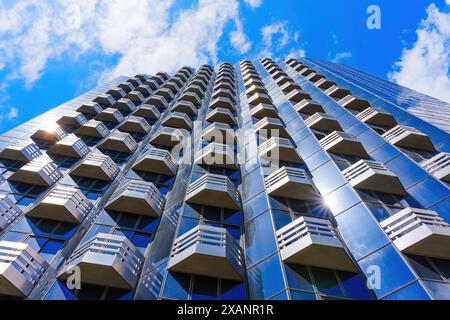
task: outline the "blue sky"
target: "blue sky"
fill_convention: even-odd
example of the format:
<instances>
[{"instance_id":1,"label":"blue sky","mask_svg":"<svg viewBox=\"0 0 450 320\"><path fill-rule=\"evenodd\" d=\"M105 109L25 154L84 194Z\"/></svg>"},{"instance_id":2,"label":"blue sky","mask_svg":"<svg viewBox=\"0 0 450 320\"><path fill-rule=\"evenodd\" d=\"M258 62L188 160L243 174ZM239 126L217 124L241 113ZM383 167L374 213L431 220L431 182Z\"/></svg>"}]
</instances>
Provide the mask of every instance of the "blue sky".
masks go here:
<instances>
[{"instance_id":1,"label":"blue sky","mask_svg":"<svg viewBox=\"0 0 450 320\"><path fill-rule=\"evenodd\" d=\"M177 0L64 0L60 1L26 0L0 0L0 133L5 131L94 87L99 83L121 74L132 75L137 72L151 73L161 70L173 71L184 64L195 66L224 60L237 61L245 57L256 58L266 55L281 57L292 55L331 60L347 64L384 78L389 79L445 100L450 100L449 58L450 46L450 0L370 0L295 0L201 0L197 1ZM381 8L381 30L370 30L366 27L367 9L373 3Z\"/></svg>"}]
</instances>

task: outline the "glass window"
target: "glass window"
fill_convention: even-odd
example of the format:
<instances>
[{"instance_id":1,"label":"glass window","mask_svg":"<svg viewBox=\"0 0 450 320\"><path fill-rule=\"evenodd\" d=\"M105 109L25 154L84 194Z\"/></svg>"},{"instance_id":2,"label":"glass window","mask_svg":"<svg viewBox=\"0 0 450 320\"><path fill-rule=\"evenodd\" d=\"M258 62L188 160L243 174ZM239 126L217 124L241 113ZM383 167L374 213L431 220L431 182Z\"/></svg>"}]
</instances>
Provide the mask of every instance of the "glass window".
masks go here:
<instances>
[{"instance_id":1,"label":"glass window","mask_svg":"<svg viewBox=\"0 0 450 320\"><path fill-rule=\"evenodd\" d=\"M247 266L250 266L265 258L271 254L277 251L277 246L275 242L274 232L270 215L268 212L257 217L246 224L246 229L245 238L247 261Z\"/></svg>"},{"instance_id":2,"label":"glass window","mask_svg":"<svg viewBox=\"0 0 450 320\"><path fill-rule=\"evenodd\" d=\"M419 282L415 282L411 284L392 294L385 298L385 300L430 300L430 298L424 289Z\"/></svg>"},{"instance_id":3,"label":"glass window","mask_svg":"<svg viewBox=\"0 0 450 320\"><path fill-rule=\"evenodd\" d=\"M190 275L177 273L168 272L167 277L164 288L163 296L166 298L183 300L187 300L189 291L190 281Z\"/></svg>"},{"instance_id":4,"label":"glass window","mask_svg":"<svg viewBox=\"0 0 450 320\"><path fill-rule=\"evenodd\" d=\"M308 268L306 266L287 264L285 264L285 270L288 283L290 288L295 289L311 291L314 291Z\"/></svg>"},{"instance_id":5,"label":"glass window","mask_svg":"<svg viewBox=\"0 0 450 320\"><path fill-rule=\"evenodd\" d=\"M314 282L316 286L318 291L322 294L330 295L335 296L342 296L343 294L342 288L340 286L338 280L334 271L327 269L315 267L310 267L314 278Z\"/></svg>"},{"instance_id":6,"label":"glass window","mask_svg":"<svg viewBox=\"0 0 450 320\"><path fill-rule=\"evenodd\" d=\"M280 262L278 255L275 255L270 258L249 269L248 274L249 284L250 298L260 300L267 299L271 297L285 289L284 282Z\"/></svg>"},{"instance_id":7,"label":"glass window","mask_svg":"<svg viewBox=\"0 0 450 320\"><path fill-rule=\"evenodd\" d=\"M293 300L317 300L315 293L311 292L307 292L294 290L290 290L291 298Z\"/></svg>"},{"instance_id":8,"label":"glass window","mask_svg":"<svg viewBox=\"0 0 450 320\"><path fill-rule=\"evenodd\" d=\"M246 299L245 286L243 282L239 282L226 280L221 280L221 299L224 300L242 300Z\"/></svg>"},{"instance_id":9,"label":"glass window","mask_svg":"<svg viewBox=\"0 0 450 320\"><path fill-rule=\"evenodd\" d=\"M209 278L207 277L195 276L195 280L193 290L192 296L192 300L216 300L217 298L218 291L217 284L217 279Z\"/></svg>"}]
</instances>

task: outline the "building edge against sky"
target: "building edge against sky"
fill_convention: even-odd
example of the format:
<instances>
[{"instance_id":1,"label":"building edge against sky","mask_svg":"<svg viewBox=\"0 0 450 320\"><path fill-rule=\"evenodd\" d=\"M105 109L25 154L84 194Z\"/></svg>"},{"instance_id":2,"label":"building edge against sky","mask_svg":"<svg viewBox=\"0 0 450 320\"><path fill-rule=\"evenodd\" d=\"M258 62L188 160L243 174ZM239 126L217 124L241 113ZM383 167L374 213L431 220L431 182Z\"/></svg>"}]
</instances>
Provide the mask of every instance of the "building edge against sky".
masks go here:
<instances>
[{"instance_id":1,"label":"building edge against sky","mask_svg":"<svg viewBox=\"0 0 450 320\"><path fill-rule=\"evenodd\" d=\"M164 72L118 78L0 135L0 297L7 299L249 299L450 299L450 202L448 185L450 174L449 104L342 65L305 58L276 61L266 59L219 64L215 68L205 65L196 70L185 66L171 76Z\"/></svg>"}]
</instances>

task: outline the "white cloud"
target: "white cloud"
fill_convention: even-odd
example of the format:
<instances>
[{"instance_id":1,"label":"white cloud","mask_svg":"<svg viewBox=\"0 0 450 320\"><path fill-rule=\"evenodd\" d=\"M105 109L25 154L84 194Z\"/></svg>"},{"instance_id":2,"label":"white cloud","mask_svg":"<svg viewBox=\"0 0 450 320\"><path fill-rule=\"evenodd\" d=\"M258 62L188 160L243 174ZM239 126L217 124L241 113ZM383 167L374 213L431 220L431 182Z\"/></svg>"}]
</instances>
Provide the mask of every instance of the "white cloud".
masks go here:
<instances>
[{"instance_id":1,"label":"white cloud","mask_svg":"<svg viewBox=\"0 0 450 320\"><path fill-rule=\"evenodd\" d=\"M232 45L239 53L243 54L247 53L250 49L251 47L251 43L247 38L243 30L242 22L239 20L235 21L236 26L236 30L232 31L230 34L230 41Z\"/></svg>"},{"instance_id":2,"label":"white cloud","mask_svg":"<svg viewBox=\"0 0 450 320\"><path fill-rule=\"evenodd\" d=\"M16 118L17 118L19 111L17 108L13 107L9 107L4 110L5 109L4 107L0 107L0 126L4 119L10 121Z\"/></svg>"},{"instance_id":3,"label":"white cloud","mask_svg":"<svg viewBox=\"0 0 450 320\"><path fill-rule=\"evenodd\" d=\"M352 57L352 53L349 51L346 51L342 52L338 52L332 60L332 62L339 63L341 63L348 60Z\"/></svg>"},{"instance_id":4,"label":"white cloud","mask_svg":"<svg viewBox=\"0 0 450 320\"><path fill-rule=\"evenodd\" d=\"M196 4L174 16L171 10L175 0L65 0L59 1L23 0L7 5L0 3L0 68L10 67L13 71L9 77L24 79L27 85L31 85L40 78L49 60L62 58L64 54L76 59L78 55L90 52L104 53L119 56L118 64L103 72L100 80L105 80L121 74L131 74L139 72L153 73L161 70L172 71L183 65L197 66L204 63L217 61L217 46L227 24L232 22L236 28L229 34L231 44L241 53L247 52L251 45L246 36L239 15L239 0L200 0Z\"/></svg>"},{"instance_id":5,"label":"white cloud","mask_svg":"<svg viewBox=\"0 0 450 320\"><path fill-rule=\"evenodd\" d=\"M294 56L301 57L305 56L305 50L299 46L299 42L300 36L299 32L293 32L289 30L288 25L286 21L279 21L274 23L266 25L261 28L261 33L263 42L263 46L262 50L258 53L257 57L276 57L282 54L289 56Z\"/></svg>"},{"instance_id":6,"label":"white cloud","mask_svg":"<svg viewBox=\"0 0 450 320\"><path fill-rule=\"evenodd\" d=\"M261 6L263 1L264 0L244 0L251 8L255 9ZM450 0L447 0L449 1L450 1Z\"/></svg>"},{"instance_id":7,"label":"white cloud","mask_svg":"<svg viewBox=\"0 0 450 320\"><path fill-rule=\"evenodd\" d=\"M427 94L440 99L450 102L450 80L449 73L450 61L449 57L450 47L450 12L442 12L432 3L427 9L427 18L421 21L419 28L416 31L418 39L411 48L404 48L401 59L393 67L393 71L387 75L391 80L405 86ZM450 6L450 0L445 1Z\"/></svg>"}]
</instances>

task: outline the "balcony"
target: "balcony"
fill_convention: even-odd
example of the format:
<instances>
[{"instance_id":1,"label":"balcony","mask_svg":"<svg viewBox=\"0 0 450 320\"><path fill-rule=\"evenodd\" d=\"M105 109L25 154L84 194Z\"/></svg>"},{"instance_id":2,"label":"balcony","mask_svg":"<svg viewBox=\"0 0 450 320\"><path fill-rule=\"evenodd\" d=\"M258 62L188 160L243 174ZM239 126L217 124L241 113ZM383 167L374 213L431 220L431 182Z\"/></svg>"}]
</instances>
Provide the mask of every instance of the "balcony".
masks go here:
<instances>
[{"instance_id":1,"label":"balcony","mask_svg":"<svg viewBox=\"0 0 450 320\"><path fill-rule=\"evenodd\" d=\"M235 133L233 129L227 124L223 123L213 123L203 130L202 137L205 141L212 142L216 142L225 144L229 145L233 145L235 140Z\"/></svg>"},{"instance_id":2,"label":"balcony","mask_svg":"<svg viewBox=\"0 0 450 320\"><path fill-rule=\"evenodd\" d=\"M66 125L70 126L79 127L85 123L87 122L87 120L85 116L81 113L72 111L71 113L70 111L65 114L58 120L57 119L57 124L62 126Z\"/></svg>"},{"instance_id":3,"label":"balcony","mask_svg":"<svg viewBox=\"0 0 450 320\"><path fill-rule=\"evenodd\" d=\"M255 93L255 94L248 98L248 103L253 106L255 106L262 103L263 104L272 104L272 100L268 94L262 93Z\"/></svg>"},{"instance_id":4,"label":"balcony","mask_svg":"<svg viewBox=\"0 0 450 320\"><path fill-rule=\"evenodd\" d=\"M443 259L450 259L450 225L434 211L412 208L405 208L380 223L381 226L400 252L407 254L438 258Z\"/></svg>"},{"instance_id":5,"label":"balcony","mask_svg":"<svg viewBox=\"0 0 450 320\"><path fill-rule=\"evenodd\" d=\"M40 140L48 142L52 144L53 144L67 136L67 134L64 130L59 127L58 127L54 129L52 128L44 128L38 129L32 136L31 134L31 139L35 141Z\"/></svg>"},{"instance_id":6,"label":"balcony","mask_svg":"<svg viewBox=\"0 0 450 320\"><path fill-rule=\"evenodd\" d=\"M406 192L398 177L383 164L378 162L367 160L361 160L341 172L347 180L354 188L397 195L406 195Z\"/></svg>"},{"instance_id":7,"label":"balcony","mask_svg":"<svg viewBox=\"0 0 450 320\"><path fill-rule=\"evenodd\" d=\"M92 101L97 103L104 109L105 109L112 106L115 102L115 100L113 96L108 94L103 94L105 95L99 95Z\"/></svg>"},{"instance_id":8,"label":"balcony","mask_svg":"<svg viewBox=\"0 0 450 320\"><path fill-rule=\"evenodd\" d=\"M311 99L311 96L306 92L302 90L296 89L286 94L286 97L291 103L296 104L300 102L305 99Z\"/></svg>"},{"instance_id":9,"label":"balcony","mask_svg":"<svg viewBox=\"0 0 450 320\"><path fill-rule=\"evenodd\" d=\"M289 134L286 130L281 120L276 118L265 117L257 122L254 126L254 129L256 133L262 135L270 137L271 136L277 136L285 138L290 138Z\"/></svg>"},{"instance_id":10,"label":"balcony","mask_svg":"<svg viewBox=\"0 0 450 320\"><path fill-rule=\"evenodd\" d=\"M278 86L282 86L286 84L292 83L292 79L288 76L284 75L280 77L274 82L276 82Z\"/></svg>"},{"instance_id":11,"label":"balcony","mask_svg":"<svg viewBox=\"0 0 450 320\"><path fill-rule=\"evenodd\" d=\"M450 182L450 154L442 152L435 156L430 159L426 160L421 163L421 166L432 175L438 179L446 182Z\"/></svg>"},{"instance_id":12,"label":"balcony","mask_svg":"<svg viewBox=\"0 0 450 320\"><path fill-rule=\"evenodd\" d=\"M49 187L56 183L62 176L61 172L58 168L56 164L48 160L44 160L39 158L33 160L19 169L8 178L9 181Z\"/></svg>"},{"instance_id":13,"label":"balcony","mask_svg":"<svg viewBox=\"0 0 450 320\"><path fill-rule=\"evenodd\" d=\"M134 104L134 105L138 106L139 105L145 101L145 97L143 95L140 91L135 90L128 93L127 94L124 98L127 99L131 100Z\"/></svg>"},{"instance_id":14,"label":"balcony","mask_svg":"<svg viewBox=\"0 0 450 320\"><path fill-rule=\"evenodd\" d=\"M86 136L93 137L102 138L106 137L109 133L109 129L102 122L95 120L89 120L89 121L75 131L76 136Z\"/></svg>"},{"instance_id":15,"label":"balcony","mask_svg":"<svg viewBox=\"0 0 450 320\"><path fill-rule=\"evenodd\" d=\"M145 104L144 104L138 108L133 114L135 116L142 117L146 119L149 119L154 120L159 119L161 115L158 109L155 105Z\"/></svg>"},{"instance_id":16,"label":"balcony","mask_svg":"<svg viewBox=\"0 0 450 320\"><path fill-rule=\"evenodd\" d=\"M110 157L100 153L91 153L76 167L69 173L73 176L77 176L99 180L106 181L112 181L119 174L120 170Z\"/></svg>"},{"instance_id":17,"label":"balcony","mask_svg":"<svg viewBox=\"0 0 450 320\"><path fill-rule=\"evenodd\" d=\"M20 298L24 298L28 296L37 282L42 276L48 267L48 263L40 257L30 245L23 243L6 241L2 240L0 243L0 295Z\"/></svg>"},{"instance_id":18,"label":"balcony","mask_svg":"<svg viewBox=\"0 0 450 320\"><path fill-rule=\"evenodd\" d=\"M212 97L213 99L222 98L228 99L231 100L232 103L234 103L236 99L235 97L235 93L233 91L225 89L218 89L213 92Z\"/></svg>"},{"instance_id":19,"label":"balcony","mask_svg":"<svg viewBox=\"0 0 450 320\"><path fill-rule=\"evenodd\" d=\"M110 89L105 93L114 97L115 100L118 100L122 98L126 95L127 92L122 88L118 87L115 87Z\"/></svg>"},{"instance_id":20,"label":"balcony","mask_svg":"<svg viewBox=\"0 0 450 320\"><path fill-rule=\"evenodd\" d=\"M88 146L84 142L83 140L72 134L59 141L51 147L46 153L56 155L67 157L79 159L83 157L88 154L90 150Z\"/></svg>"},{"instance_id":21,"label":"balcony","mask_svg":"<svg viewBox=\"0 0 450 320\"><path fill-rule=\"evenodd\" d=\"M151 87L147 85L141 84L140 86L136 87L135 91L140 92L144 98L144 99L149 97L153 92L152 88Z\"/></svg>"},{"instance_id":22,"label":"balcony","mask_svg":"<svg viewBox=\"0 0 450 320\"><path fill-rule=\"evenodd\" d=\"M99 104L94 102L87 102L89 103L84 103L75 110L85 115L97 116L95 115L97 115L103 110Z\"/></svg>"},{"instance_id":23,"label":"balcony","mask_svg":"<svg viewBox=\"0 0 450 320\"><path fill-rule=\"evenodd\" d=\"M95 120L106 122L115 123L119 123L123 121L124 117L119 110L112 108L107 108L95 117Z\"/></svg>"},{"instance_id":24,"label":"balcony","mask_svg":"<svg viewBox=\"0 0 450 320\"><path fill-rule=\"evenodd\" d=\"M192 92L184 92L179 98L178 100L181 101L186 101L191 102L197 107L198 107L202 104L202 100L196 93Z\"/></svg>"},{"instance_id":25,"label":"balcony","mask_svg":"<svg viewBox=\"0 0 450 320\"><path fill-rule=\"evenodd\" d=\"M132 84L133 84L134 87L136 87L140 85L141 83L142 85L142 81L137 77L133 77L131 78L130 78L126 81L128 82Z\"/></svg>"},{"instance_id":26,"label":"balcony","mask_svg":"<svg viewBox=\"0 0 450 320\"><path fill-rule=\"evenodd\" d=\"M134 90L135 86L132 84L128 82L124 82L119 84L116 86L122 89L127 93L133 90Z\"/></svg>"},{"instance_id":27,"label":"balcony","mask_svg":"<svg viewBox=\"0 0 450 320\"><path fill-rule=\"evenodd\" d=\"M194 84L191 82L188 86L184 91L185 92L190 92L198 95L200 97L198 98L203 98L205 93L206 86L204 85L205 86Z\"/></svg>"},{"instance_id":28,"label":"balcony","mask_svg":"<svg viewBox=\"0 0 450 320\"><path fill-rule=\"evenodd\" d=\"M27 163L41 156L42 152L40 150L37 145L30 140L19 140L4 148L4 149L0 151L0 158L9 160L22 162Z\"/></svg>"},{"instance_id":29,"label":"balcony","mask_svg":"<svg viewBox=\"0 0 450 320\"><path fill-rule=\"evenodd\" d=\"M294 107L295 111L306 115L311 115L315 113L325 113L325 112L322 106L318 103L314 101L308 99L304 99L296 104Z\"/></svg>"},{"instance_id":30,"label":"balcony","mask_svg":"<svg viewBox=\"0 0 450 320\"><path fill-rule=\"evenodd\" d=\"M370 157L366 151L361 143L353 136L347 133L338 131L335 131L323 138L319 141L323 149L327 151L332 153L348 155L363 158Z\"/></svg>"},{"instance_id":31,"label":"balcony","mask_svg":"<svg viewBox=\"0 0 450 320\"><path fill-rule=\"evenodd\" d=\"M219 81L216 81L213 89L214 91L217 90L224 89L229 90L235 93L236 90L235 87L234 83L231 82L218 80Z\"/></svg>"},{"instance_id":32,"label":"balcony","mask_svg":"<svg viewBox=\"0 0 450 320\"><path fill-rule=\"evenodd\" d=\"M324 91L325 94L331 97L339 100L344 98L350 94L352 93L349 90L341 88L336 85L333 86Z\"/></svg>"},{"instance_id":33,"label":"balcony","mask_svg":"<svg viewBox=\"0 0 450 320\"><path fill-rule=\"evenodd\" d=\"M336 83L333 81L325 79L327 78L323 78L314 83L314 84L316 87L322 90L326 90L334 86L336 86Z\"/></svg>"},{"instance_id":34,"label":"balcony","mask_svg":"<svg viewBox=\"0 0 450 320\"><path fill-rule=\"evenodd\" d=\"M384 112L376 110L372 108L366 108L365 110L359 113L356 117L356 118L362 122L369 124L378 125L392 128L393 127L397 125L397 123L393 116L389 113Z\"/></svg>"},{"instance_id":35,"label":"balcony","mask_svg":"<svg viewBox=\"0 0 450 320\"><path fill-rule=\"evenodd\" d=\"M146 74L140 73L138 74L136 74L135 77L139 79L142 83L151 78L150 77L150 76Z\"/></svg>"},{"instance_id":36,"label":"balcony","mask_svg":"<svg viewBox=\"0 0 450 320\"><path fill-rule=\"evenodd\" d=\"M289 139L273 137L262 143L258 148L258 152L260 157L268 159L272 161L277 160L295 163L304 163L295 147Z\"/></svg>"},{"instance_id":37,"label":"balcony","mask_svg":"<svg viewBox=\"0 0 450 320\"><path fill-rule=\"evenodd\" d=\"M326 78L322 75L320 74L313 72L315 73L312 73L306 77L306 80L311 81L309 82L315 83L320 80Z\"/></svg>"},{"instance_id":38,"label":"balcony","mask_svg":"<svg viewBox=\"0 0 450 320\"><path fill-rule=\"evenodd\" d=\"M99 145L99 149L109 150L114 151L128 153L133 153L137 149L138 145L130 134L116 131L109 136Z\"/></svg>"},{"instance_id":39,"label":"balcony","mask_svg":"<svg viewBox=\"0 0 450 320\"><path fill-rule=\"evenodd\" d=\"M105 208L113 211L144 216L157 217L161 216L165 201L164 197L155 186L154 183L142 181L133 180L128 182L117 190L108 203Z\"/></svg>"},{"instance_id":40,"label":"balcony","mask_svg":"<svg viewBox=\"0 0 450 320\"><path fill-rule=\"evenodd\" d=\"M207 173L189 185L185 199L186 202L191 203L224 208L235 210L240 210L240 201L238 192L234 185L226 176Z\"/></svg>"},{"instance_id":41,"label":"balcony","mask_svg":"<svg viewBox=\"0 0 450 320\"><path fill-rule=\"evenodd\" d=\"M173 81L169 81L165 83L164 84L162 87L163 88L171 90L174 96L175 95L178 93L181 88L176 82Z\"/></svg>"},{"instance_id":42,"label":"balcony","mask_svg":"<svg viewBox=\"0 0 450 320\"><path fill-rule=\"evenodd\" d=\"M276 232L278 246L280 250L282 260L287 263L306 265L336 270L352 272L358 272L344 248L341 241L338 237L331 224L328 220L302 216Z\"/></svg>"},{"instance_id":43,"label":"balcony","mask_svg":"<svg viewBox=\"0 0 450 320\"><path fill-rule=\"evenodd\" d=\"M169 102L162 96L154 94L150 98L145 101L145 104L149 105L153 105L157 107L158 109L163 110L167 108L169 104Z\"/></svg>"},{"instance_id":44,"label":"balcony","mask_svg":"<svg viewBox=\"0 0 450 320\"><path fill-rule=\"evenodd\" d=\"M260 94L266 94L267 96L267 91L265 87L264 86L253 84L255 85L253 85L246 89L246 93L248 96L252 96L259 93Z\"/></svg>"},{"instance_id":45,"label":"balcony","mask_svg":"<svg viewBox=\"0 0 450 320\"><path fill-rule=\"evenodd\" d=\"M22 211L8 195L3 193L0 193L0 231L1 231L20 215L22 214Z\"/></svg>"},{"instance_id":46,"label":"balcony","mask_svg":"<svg viewBox=\"0 0 450 320\"><path fill-rule=\"evenodd\" d=\"M327 131L342 131L342 129L338 121L333 117L328 115L324 113L315 113L309 117L304 121L307 126L312 129L322 130Z\"/></svg>"},{"instance_id":47,"label":"balcony","mask_svg":"<svg viewBox=\"0 0 450 320\"><path fill-rule=\"evenodd\" d=\"M225 123L231 125L235 125L236 122L234 117L230 110L222 108L215 108L217 109L213 109L207 114L206 119L206 121L211 122L216 122Z\"/></svg>"},{"instance_id":48,"label":"balcony","mask_svg":"<svg viewBox=\"0 0 450 320\"><path fill-rule=\"evenodd\" d=\"M221 228L203 225L199 225L176 239L174 242L168 266L169 271L198 275L214 278L226 279L236 281L243 281L244 277L244 264L243 251L236 240L231 236L225 228Z\"/></svg>"},{"instance_id":49,"label":"balcony","mask_svg":"<svg viewBox=\"0 0 450 320\"><path fill-rule=\"evenodd\" d=\"M231 99L224 97L219 97L211 101L210 108L213 109L221 108L223 109L227 109L233 112L236 110L233 102Z\"/></svg>"},{"instance_id":50,"label":"balcony","mask_svg":"<svg viewBox=\"0 0 450 320\"><path fill-rule=\"evenodd\" d=\"M206 165L227 168L236 170L237 166L233 149L228 146L229 145L218 143L210 143L197 153L195 157L195 163L201 165Z\"/></svg>"},{"instance_id":51,"label":"balcony","mask_svg":"<svg viewBox=\"0 0 450 320\"><path fill-rule=\"evenodd\" d=\"M279 118L278 112L276 108L273 105L269 104L258 104L251 109L251 115L256 118L260 119L265 117L274 118Z\"/></svg>"},{"instance_id":52,"label":"balcony","mask_svg":"<svg viewBox=\"0 0 450 320\"><path fill-rule=\"evenodd\" d=\"M386 139L390 143L396 146L434 152L435 148L432 142L428 136L420 131L412 127L399 125L383 134L382 137Z\"/></svg>"},{"instance_id":53,"label":"balcony","mask_svg":"<svg viewBox=\"0 0 450 320\"><path fill-rule=\"evenodd\" d=\"M168 147L173 147L177 145L183 140L185 135L182 129L178 129L167 127L161 127L155 134L151 141L150 142L151 144L163 146Z\"/></svg>"},{"instance_id":54,"label":"balcony","mask_svg":"<svg viewBox=\"0 0 450 320\"><path fill-rule=\"evenodd\" d=\"M370 103L366 100L357 98L349 94L345 97L338 101L339 102L337 103L343 107L359 111L362 111L366 109L366 108L370 108Z\"/></svg>"},{"instance_id":55,"label":"balcony","mask_svg":"<svg viewBox=\"0 0 450 320\"><path fill-rule=\"evenodd\" d=\"M165 98L167 102L171 102L174 98L175 96L172 91L171 89L162 87L155 91L155 94L161 96Z\"/></svg>"},{"instance_id":56,"label":"balcony","mask_svg":"<svg viewBox=\"0 0 450 320\"><path fill-rule=\"evenodd\" d=\"M143 118L135 116L130 116L119 126L119 130L126 132L145 134L149 132L151 128L151 127L147 121Z\"/></svg>"},{"instance_id":57,"label":"balcony","mask_svg":"<svg viewBox=\"0 0 450 320\"><path fill-rule=\"evenodd\" d=\"M169 151L155 148L151 148L148 152L139 158L136 163L133 167L133 170L147 172L151 172L171 176L175 175L177 171L178 166L175 160Z\"/></svg>"},{"instance_id":58,"label":"balcony","mask_svg":"<svg viewBox=\"0 0 450 320\"><path fill-rule=\"evenodd\" d=\"M289 81L280 86L280 90L284 92L282 93L288 93L294 90L301 90L301 87L299 85L292 81Z\"/></svg>"},{"instance_id":59,"label":"balcony","mask_svg":"<svg viewBox=\"0 0 450 320\"><path fill-rule=\"evenodd\" d=\"M61 185L52 190L45 198L30 210L26 215L30 217L60 221L76 224L81 224L93 207L92 204L80 190L75 188Z\"/></svg>"},{"instance_id":60,"label":"balcony","mask_svg":"<svg viewBox=\"0 0 450 320\"><path fill-rule=\"evenodd\" d=\"M291 167L282 167L265 178L265 184L268 195L276 197L279 197L291 199L306 200L311 199L317 196L316 191L308 175L305 170Z\"/></svg>"},{"instance_id":61,"label":"balcony","mask_svg":"<svg viewBox=\"0 0 450 320\"><path fill-rule=\"evenodd\" d=\"M81 282L100 286L104 286L128 290L132 290L135 286L144 260L143 256L127 238L123 236L98 233L96 236L86 241L77 249L74 252L58 276L59 279L64 280L70 275L69 271L76 267L80 267Z\"/></svg>"},{"instance_id":62,"label":"balcony","mask_svg":"<svg viewBox=\"0 0 450 320\"><path fill-rule=\"evenodd\" d=\"M173 112L181 112L187 114L188 116L195 117L197 114L197 110L195 106L192 102L186 101L180 101L176 103L171 110Z\"/></svg>"},{"instance_id":63,"label":"balcony","mask_svg":"<svg viewBox=\"0 0 450 320\"><path fill-rule=\"evenodd\" d=\"M189 130L192 128L192 122L190 118L184 113L178 112L173 112L168 115L168 116L162 123L162 125L169 127L184 129Z\"/></svg>"},{"instance_id":64,"label":"balcony","mask_svg":"<svg viewBox=\"0 0 450 320\"><path fill-rule=\"evenodd\" d=\"M143 84L149 86L153 91L154 89L154 91L158 89L160 85L157 80L152 79L148 79L150 80L146 80Z\"/></svg>"},{"instance_id":65,"label":"balcony","mask_svg":"<svg viewBox=\"0 0 450 320\"><path fill-rule=\"evenodd\" d=\"M124 98L122 98L113 104L111 108L116 109L122 111L126 113L130 113L136 110L136 106L132 100Z\"/></svg>"}]
</instances>

